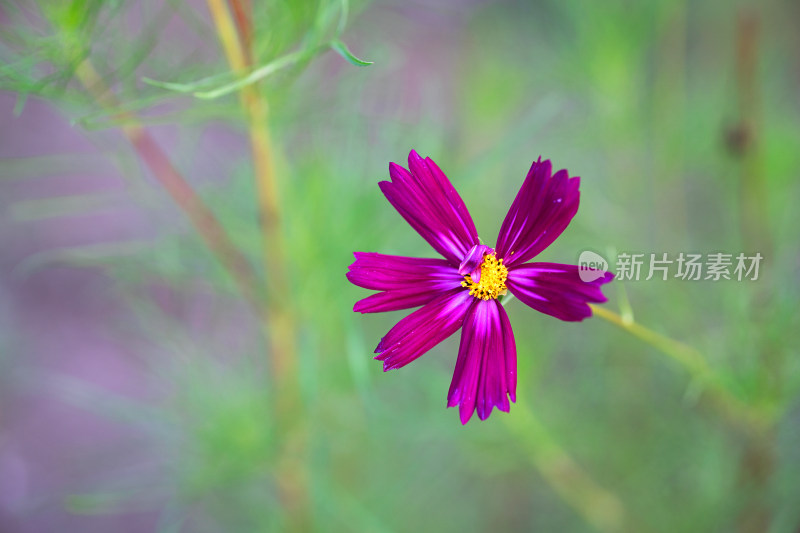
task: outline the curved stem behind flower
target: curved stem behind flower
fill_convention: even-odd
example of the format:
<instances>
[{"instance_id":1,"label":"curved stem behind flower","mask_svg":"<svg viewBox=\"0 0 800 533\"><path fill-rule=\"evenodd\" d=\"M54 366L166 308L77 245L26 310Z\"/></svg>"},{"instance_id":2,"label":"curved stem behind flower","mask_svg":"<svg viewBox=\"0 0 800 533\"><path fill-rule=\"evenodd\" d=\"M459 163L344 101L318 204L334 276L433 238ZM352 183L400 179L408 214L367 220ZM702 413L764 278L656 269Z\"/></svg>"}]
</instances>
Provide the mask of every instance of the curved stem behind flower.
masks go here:
<instances>
[{"instance_id":1,"label":"curved stem behind flower","mask_svg":"<svg viewBox=\"0 0 800 533\"><path fill-rule=\"evenodd\" d=\"M618 326L644 341L675 360L687 369L695 378L708 379L712 374L711 370L702 354L694 348L664 336L637 323L632 318L624 317L599 305L589 304L592 309L593 314Z\"/></svg>"},{"instance_id":2,"label":"curved stem behind flower","mask_svg":"<svg viewBox=\"0 0 800 533\"><path fill-rule=\"evenodd\" d=\"M635 527L622 502L615 494L597 484L591 476L558 444L544 424L528 409L521 402L514 406L513 416L501 417L524 446L531 462L554 491L568 504L589 524L602 533L643 532L642 527Z\"/></svg>"},{"instance_id":3,"label":"curved stem behind flower","mask_svg":"<svg viewBox=\"0 0 800 533\"><path fill-rule=\"evenodd\" d=\"M730 392L717 378L713 370L708 364L704 356L695 348L660 334L635 322L632 318L625 317L598 305L590 304L593 314L615 325L657 349L683 366L697 383L707 388L709 394L708 398L716 409L733 425L748 434L761 433L772 423L773 415L770 411L759 409L744 403Z\"/></svg>"}]
</instances>

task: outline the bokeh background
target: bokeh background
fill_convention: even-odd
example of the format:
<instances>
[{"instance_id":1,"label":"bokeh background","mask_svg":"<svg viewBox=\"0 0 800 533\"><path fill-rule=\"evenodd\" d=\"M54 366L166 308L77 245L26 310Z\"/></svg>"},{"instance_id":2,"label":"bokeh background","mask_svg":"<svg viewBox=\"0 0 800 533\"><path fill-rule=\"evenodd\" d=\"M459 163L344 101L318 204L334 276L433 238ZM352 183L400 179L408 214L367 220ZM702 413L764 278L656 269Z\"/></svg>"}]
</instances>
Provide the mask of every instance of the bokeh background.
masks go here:
<instances>
[{"instance_id":1,"label":"bokeh background","mask_svg":"<svg viewBox=\"0 0 800 533\"><path fill-rule=\"evenodd\" d=\"M800 4L787 0L519 1L222 1L1 1L0 12L0 532L432 531L797 532L800 527L800 319L800 208ZM575 264L581 251L592 250L612 260L621 252L763 254L758 281L632 281L607 285L609 315L566 324L512 301L508 307L519 350L519 398L510 411L462 426L445 399L457 353L457 335L404 369L383 373L372 348L404 312L360 316L352 304L369 293L344 279L354 250L429 257L433 252L384 200L376 184L413 149L436 160L461 193L485 242L491 242L532 161L541 155L582 178L582 209L542 259ZM250 72L260 79L240 87L227 87Z\"/></svg>"}]
</instances>

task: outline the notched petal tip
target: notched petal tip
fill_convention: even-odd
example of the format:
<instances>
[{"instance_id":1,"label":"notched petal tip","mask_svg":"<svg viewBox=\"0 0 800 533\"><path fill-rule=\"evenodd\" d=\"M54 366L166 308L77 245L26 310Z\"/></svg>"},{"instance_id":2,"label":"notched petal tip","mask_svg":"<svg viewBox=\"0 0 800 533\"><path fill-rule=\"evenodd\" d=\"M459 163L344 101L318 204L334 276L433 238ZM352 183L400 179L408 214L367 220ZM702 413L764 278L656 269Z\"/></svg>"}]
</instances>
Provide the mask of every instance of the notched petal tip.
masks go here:
<instances>
[{"instance_id":1,"label":"notched petal tip","mask_svg":"<svg viewBox=\"0 0 800 533\"><path fill-rule=\"evenodd\" d=\"M591 308L587 305L582 305L580 310L576 310L570 315L565 317L555 316L565 322L571 322L575 323L582 322L593 315Z\"/></svg>"},{"instance_id":2,"label":"notched petal tip","mask_svg":"<svg viewBox=\"0 0 800 533\"><path fill-rule=\"evenodd\" d=\"M568 226L578 209L580 197L579 190L580 179L576 177L570 178L568 172L563 169L553 174L551 160L542 160L541 156L532 165L501 226L496 247L498 257L504 258L507 266L524 263L537 255L551 244Z\"/></svg>"},{"instance_id":3,"label":"notched petal tip","mask_svg":"<svg viewBox=\"0 0 800 533\"><path fill-rule=\"evenodd\" d=\"M494 408L507 413L510 409L509 397L514 398L516 386L516 349L509 321L504 309L496 300L474 302L464 319L462 335L458 356L448 396L448 407L459 406L459 414L462 424L466 424L476 411L479 419L484 420L490 416Z\"/></svg>"},{"instance_id":4,"label":"notched petal tip","mask_svg":"<svg viewBox=\"0 0 800 533\"><path fill-rule=\"evenodd\" d=\"M408 156L408 170L397 163L390 163L389 170L391 182L380 182L379 185L386 198L405 220L436 250L452 264L457 265L472 245L478 242L477 232L467 209L457 192L445 175L432 161L423 158L413 149Z\"/></svg>"},{"instance_id":5,"label":"notched petal tip","mask_svg":"<svg viewBox=\"0 0 800 533\"><path fill-rule=\"evenodd\" d=\"M567 322L579 322L592 316L592 310L588 303L601 303L608 300L601 290L602 285L613 280L613 274L607 272L595 279L583 281L578 266L553 263L528 263L509 270L509 276L506 283L508 288L521 302L541 312Z\"/></svg>"}]
</instances>

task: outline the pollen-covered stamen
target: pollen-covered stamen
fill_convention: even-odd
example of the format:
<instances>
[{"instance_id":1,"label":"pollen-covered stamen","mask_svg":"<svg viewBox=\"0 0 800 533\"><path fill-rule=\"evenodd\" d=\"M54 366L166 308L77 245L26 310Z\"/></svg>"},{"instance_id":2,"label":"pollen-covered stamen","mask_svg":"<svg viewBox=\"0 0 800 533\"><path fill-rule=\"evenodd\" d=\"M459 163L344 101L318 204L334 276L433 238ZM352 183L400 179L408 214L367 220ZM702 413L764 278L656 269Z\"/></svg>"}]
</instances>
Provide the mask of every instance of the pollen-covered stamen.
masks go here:
<instances>
[{"instance_id":1,"label":"pollen-covered stamen","mask_svg":"<svg viewBox=\"0 0 800 533\"><path fill-rule=\"evenodd\" d=\"M494 253L483 255L483 260L480 266L480 275L479 282L473 282L471 275L466 275L461 283L462 287L469 288L469 294L477 298L484 300L497 299L498 297L507 294L507 289L505 284L508 274L508 270L501 259L497 259Z\"/></svg>"}]
</instances>

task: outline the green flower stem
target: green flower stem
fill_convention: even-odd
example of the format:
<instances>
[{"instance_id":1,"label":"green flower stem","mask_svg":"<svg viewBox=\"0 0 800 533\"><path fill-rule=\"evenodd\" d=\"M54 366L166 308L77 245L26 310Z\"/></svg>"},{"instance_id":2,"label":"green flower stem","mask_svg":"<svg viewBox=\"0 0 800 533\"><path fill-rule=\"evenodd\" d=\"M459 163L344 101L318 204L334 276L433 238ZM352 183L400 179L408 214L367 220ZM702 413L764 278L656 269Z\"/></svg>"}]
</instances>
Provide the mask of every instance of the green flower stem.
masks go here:
<instances>
[{"instance_id":1,"label":"green flower stem","mask_svg":"<svg viewBox=\"0 0 800 533\"><path fill-rule=\"evenodd\" d=\"M532 464L559 497L569 505L589 524L601 533L614 533L643 531L642 527L634 527L631 518L621 500L612 492L600 486L556 441L544 424L522 402L515 404L512 416L501 417L522 446Z\"/></svg>"},{"instance_id":2,"label":"green flower stem","mask_svg":"<svg viewBox=\"0 0 800 533\"><path fill-rule=\"evenodd\" d=\"M693 347L664 336L635 322L632 318L624 317L601 306L590 304L594 315L615 325L655 348L678 363L686 369L697 385L704 387L708 399L715 409L736 427L750 434L760 434L771 425L774 415L770 410L756 408L743 402L721 383L701 353Z\"/></svg>"},{"instance_id":3,"label":"green flower stem","mask_svg":"<svg viewBox=\"0 0 800 533\"><path fill-rule=\"evenodd\" d=\"M284 436L283 447L275 474L287 520L286 530L305 531L311 529L309 478L306 457L308 431L298 421L303 420L296 346L296 323L291 303L281 294L289 284L288 270L288 256L281 226L282 220L280 190L274 162L274 153L268 122L268 104L254 81L238 87L241 105L245 111L248 121L261 227L263 261L268 277L265 307L267 311L263 326L269 340L276 419L279 430ZM239 19L237 27L224 0L206 0L221 44L231 69L240 76L252 65L253 51L244 47L253 43L245 36L240 34L241 28L252 28L252 21ZM234 13L244 16L249 10L241 4L238 10L234 4Z\"/></svg>"}]
</instances>

